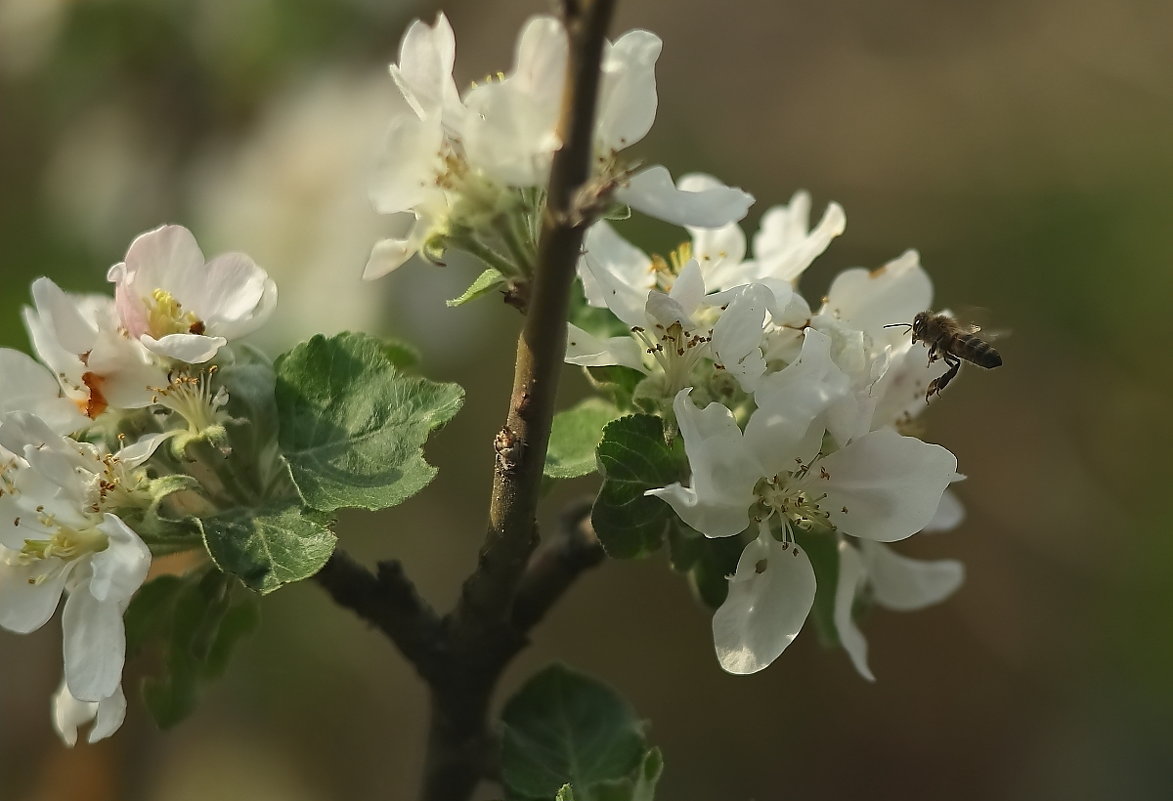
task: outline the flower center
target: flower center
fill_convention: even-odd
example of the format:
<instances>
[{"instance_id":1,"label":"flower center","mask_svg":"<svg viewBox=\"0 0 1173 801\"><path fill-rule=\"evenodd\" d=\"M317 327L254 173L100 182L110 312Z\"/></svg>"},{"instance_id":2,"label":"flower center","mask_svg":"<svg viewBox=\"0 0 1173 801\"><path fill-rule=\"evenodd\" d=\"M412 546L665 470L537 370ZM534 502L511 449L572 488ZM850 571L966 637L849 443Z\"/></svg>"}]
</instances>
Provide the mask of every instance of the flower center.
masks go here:
<instances>
[{"instance_id":1,"label":"flower center","mask_svg":"<svg viewBox=\"0 0 1173 801\"><path fill-rule=\"evenodd\" d=\"M40 529L44 536L40 539L31 538L26 539L17 559L26 564L53 559L60 561L44 565L44 570L28 578L28 584L41 584L63 570L67 564L83 556L105 550L109 543L108 536L96 528L78 529L58 524L54 517L40 507L34 524L25 523L26 528Z\"/></svg>"},{"instance_id":2,"label":"flower center","mask_svg":"<svg viewBox=\"0 0 1173 801\"><path fill-rule=\"evenodd\" d=\"M756 502L751 512L752 518L760 522L766 522L776 515L780 518L783 542L792 539L791 529L796 528L806 531L826 527L829 521L829 515L819 507L827 497L826 493L813 492L804 480L811 469L811 465L799 465L795 471L783 472L771 477L762 479L755 488ZM826 473L820 466L820 474Z\"/></svg>"},{"instance_id":3,"label":"flower center","mask_svg":"<svg viewBox=\"0 0 1173 801\"><path fill-rule=\"evenodd\" d=\"M677 321L668 326L658 323L650 330L636 325L631 330L636 339L644 345L645 351L663 371L666 379L666 392L668 397L674 396L676 392L691 384L690 380L693 367L707 351L706 347L711 340L711 331L704 335L685 328L681 322Z\"/></svg>"},{"instance_id":4,"label":"flower center","mask_svg":"<svg viewBox=\"0 0 1173 801\"><path fill-rule=\"evenodd\" d=\"M180 302L170 293L161 289L155 289L149 298L144 298L144 304L147 310L148 329L153 337L158 338L169 334L186 333L202 335L205 331L205 323L190 311L185 312Z\"/></svg>"},{"instance_id":5,"label":"flower center","mask_svg":"<svg viewBox=\"0 0 1173 801\"><path fill-rule=\"evenodd\" d=\"M213 391L212 378L218 368L213 365L192 376L186 372L170 373L168 386L162 387L149 387L155 394L153 401L179 414L188 424L189 432L199 435L212 429L219 429L231 418L224 408L228 401L228 394L222 386Z\"/></svg>"},{"instance_id":6,"label":"flower center","mask_svg":"<svg viewBox=\"0 0 1173 801\"><path fill-rule=\"evenodd\" d=\"M683 242L675 249L668 253L667 257L657 254L652 255L649 269L653 273L656 288L666 293L670 292L678 275L692 258L692 242Z\"/></svg>"}]
</instances>

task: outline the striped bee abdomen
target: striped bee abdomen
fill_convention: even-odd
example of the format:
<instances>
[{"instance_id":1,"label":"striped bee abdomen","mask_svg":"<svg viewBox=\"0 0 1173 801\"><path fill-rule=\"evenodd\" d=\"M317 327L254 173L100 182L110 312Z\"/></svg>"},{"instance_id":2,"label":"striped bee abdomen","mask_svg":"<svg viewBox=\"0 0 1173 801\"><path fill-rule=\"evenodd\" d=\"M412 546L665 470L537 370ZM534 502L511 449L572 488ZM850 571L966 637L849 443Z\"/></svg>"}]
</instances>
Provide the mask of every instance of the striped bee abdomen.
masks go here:
<instances>
[{"instance_id":1,"label":"striped bee abdomen","mask_svg":"<svg viewBox=\"0 0 1173 801\"><path fill-rule=\"evenodd\" d=\"M997 350L987 342L974 334L967 333L956 335L950 350L957 356L984 368L994 368L1002 365L1002 359Z\"/></svg>"}]
</instances>

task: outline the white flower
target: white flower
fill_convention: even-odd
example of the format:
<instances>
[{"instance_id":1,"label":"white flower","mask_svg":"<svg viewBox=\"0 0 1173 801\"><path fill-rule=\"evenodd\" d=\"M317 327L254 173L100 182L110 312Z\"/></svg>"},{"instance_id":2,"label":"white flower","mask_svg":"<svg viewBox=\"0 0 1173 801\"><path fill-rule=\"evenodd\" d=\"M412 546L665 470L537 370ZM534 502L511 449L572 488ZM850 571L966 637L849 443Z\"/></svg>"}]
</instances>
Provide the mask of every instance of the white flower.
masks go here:
<instances>
[{"instance_id":1,"label":"white flower","mask_svg":"<svg viewBox=\"0 0 1173 801\"><path fill-rule=\"evenodd\" d=\"M589 253L585 260L595 288L612 312L629 327L632 335L601 339L569 323L566 362L583 366L624 365L661 378L658 395L673 398L680 389L698 384L698 365L708 364L708 371L723 370L735 377L745 391L751 392L766 368L760 347L767 311L777 308L775 296L764 285L751 285L708 297L699 262L689 259L677 273L669 276L671 287L668 291L634 289L604 265L597 268ZM600 229L599 238L607 237L606 229Z\"/></svg>"},{"instance_id":2,"label":"white flower","mask_svg":"<svg viewBox=\"0 0 1173 801\"><path fill-rule=\"evenodd\" d=\"M111 510L146 503L141 491L145 477L131 473L135 465L148 457L159 438L136 445L126 460L101 454L95 447L55 435L40 419L23 412L13 412L0 421L0 446L11 453L0 474L0 591L0 626L23 634L37 629L49 619L66 593L62 618L65 677L71 695L78 700L100 702L114 695L120 681L125 649L122 615L133 593L145 581L151 554L140 538Z\"/></svg>"},{"instance_id":3,"label":"white flower","mask_svg":"<svg viewBox=\"0 0 1173 801\"><path fill-rule=\"evenodd\" d=\"M207 262L192 233L182 226L167 225L141 235L132 242L124 262L111 267L106 278L115 284L115 303L121 323L130 336L157 356L167 360L196 364L210 361L229 341L246 335L260 327L274 310L277 298L276 284L245 254L228 252Z\"/></svg>"},{"instance_id":4,"label":"white flower","mask_svg":"<svg viewBox=\"0 0 1173 801\"><path fill-rule=\"evenodd\" d=\"M955 474L956 460L946 449L886 430L870 433L827 455L820 452L825 424L837 393L801 377L806 365L791 365L795 382L776 382L765 391L787 397L790 402L761 404L741 432L730 410L715 402L702 410L690 403L688 389L677 395L674 406L692 473L691 486L675 484L646 493L666 500L685 524L711 537L735 536L756 523L758 535L730 583L730 596L714 617L714 636L719 662L731 673L753 673L769 665L793 639L813 600L814 584L808 558L794 543L793 530L833 527L841 534L884 542L902 539L922 529L932 519L944 490Z\"/></svg>"},{"instance_id":5,"label":"white flower","mask_svg":"<svg viewBox=\"0 0 1173 801\"><path fill-rule=\"evenodd\" d=\"M47 277L35 280L31 288L35 307L24 308L24 321L36 354L56 377L64 394L90 419L95 419L108 408L121 409L137 408L149 405L152 399L152 387L165 382L166 374L154 361L150 353L138 342L127 338L121 331L113 300L107 297L73 295L65 292Z\"/></svg>"},{"instance_id":6,"label":"white flower","mask_svg":"<svg viewBox=\"0 0 1173 801\"><path fill-rule=\"evenodd\" d=\"M121 726L125 717L127 702L120 684L111 695L96 701L82 701L74 697L70 692L67 684L64 680L52 700L52 715L54 728L66 746L72 747L76 744L79 727L93 723L87 737L87 742L93 744L114 734Z\"/></svg>"}]
</instances>

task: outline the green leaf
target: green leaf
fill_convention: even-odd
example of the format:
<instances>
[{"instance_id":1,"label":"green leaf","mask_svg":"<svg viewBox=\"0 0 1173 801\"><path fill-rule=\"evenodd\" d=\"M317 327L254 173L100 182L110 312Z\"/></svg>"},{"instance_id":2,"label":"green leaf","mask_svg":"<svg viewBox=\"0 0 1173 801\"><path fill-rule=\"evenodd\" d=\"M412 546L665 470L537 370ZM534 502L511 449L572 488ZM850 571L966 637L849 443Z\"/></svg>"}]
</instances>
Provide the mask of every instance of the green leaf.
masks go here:
<instances>
[{"instance_id":1,"label":"green leaf","mask_svg":"<svg viewBox=\"0 0 1173 801\"><path fill-rule=\"evenodd\" d=\"M612 404L597 398L591 398L555 415L553 419L544 472L548 478L567 479L592 474L596 469L595 451L601 439L604 426L619 415L619 410Z\"/></svg>"},{"instance_id":2,"label":"green leaf","mask_svg":"<svg viewBox=\"0 0 1173 801\"><path fill-rule=\"evenodd\" d=\"M661 499L644 495L646 490L668 485L680 479L686 467L682 454L665 443L661 418L649 415L633 415L610 422L603 430L603 438L597 449L598 465L605 478L592 510L592 524L608 555L614 558L629 558L646 556L660 547L665 535L676 518L670 506Z\"/></svg>"},{"instance_id":3,"label":"green leaf","mask_svg":"<svg viewBox=\"0 0 1173 801\"><path fill-rule=\"evenodd\" d=\"M413 495L429 483L437 471L423 459L422 446L431 432L448 422L462 405L463 391L457 384L442 384L403 374L391 363L380 340L362 334L346 333L327 339L319 334L278 359L276 395L280 424L280 443L300 492L309 506L327 513L347 506L372 510L393 506Z\"/></svg>"},{"instance_id":4,"label":"green leaf","mask_svg":"<svg viewBox=\"0 0 1173 801\"><path fill-rule=\"evenodd\" d=\"M796 544L805 550L814 570L816 579L816 594L811 613L820 642L829 647L833 647L840 644L837 628L834 621L835 599L839 576L838 540L829 530L804 531L797 528L794 532Z\"/></svg>"},{"instance_id":5,"label":"green leaf","mask_svg":"<svg viewBox=\"0 0 1173 801\"><path fill-rule=\"evenodd\" d=\"M446 304L450 307L460 306L506 285L507 281L504 275L496 269L490 268L482 272L464 292L456 298L448 300Z\"/></svg>"},{"instance_id":6,"label":"green leaf","mask_svg":"<svg viewBox=\"0 0 1173 801\"><path fill-rule=\"evenodd\" d=\"M285 584L310 577L322 567L333 552L337 538L321 522L314 520L295 507L256 510L240 509L227 514L201 520L205 546L220 571L237 576L249 588L262 594L272 592Z\"/></svg>"},{"instance_id":7,"label":"green leaf","mask_svg":"<svg viewBox=\"0 0 1173 801\"><path fill-rule=\"evenodd\" d=\"M587 795L591 801L654 801L655 789L663 770L663 757L658 747L647 751L633 775L623 779L601 782L588 789Z\"/></svg>"},{"instance_id":8,"label":"green leaf","mask_svg":"<svg viewBox=\"0 0 1173 801\"><path fill-rule=\"evenodd\" d=\"M671 565L677 571L686 575L695 596L707 607L715 610L725 601L728 589L728 576L735 572L736 566L746 541L740 536L708 538L682 524L677 524L672 528L668 539Z\"/></svg>"},{"instance_id":9,"label":"green leaf","mask_svg":"<svg viewBox=\"0 0 1173 801\"><path fill-rule=\"evenodd\" d=\"M421 356L417 348L403 341L392 339L381 339L384 356L397 368L403 371L409 370L418 366L421 360Z\"/></svg>"},{"instance_id":10,"label":"green leaf","mask_svg":"<svg viewBox=\"0 0 1173 801\"><path fill-rule=\"evenodd\" d=\"M140 651L148 642L158 637L166 630L176 598L184 585L184 578L174 575L162 575L143 585L134 595L124 615L124 622L126 641L126 656L128 660Z\"/></svg>"},{"instance_id":11,"label":"green leaf","mask_svg":"<svg viewBox=\"0 0 1173 801\"><path fill-rule=\"evenodd\" d=\"M163 654L161 675L145 678L142 686L144 702L159 726L167 729L186 718L196 706L202 686L206 681L222 674L232 648L257 625L259 603L254 595L233 598L233 579L211 569L181 577L168 577L162 588L131 603L151 604L155 619L152 636L161 642Z\"/></svg>"},{"instance_id":12,"label":"green leaf","mask_svg":"<svg viewBox=\"0 0 1173 801\"><path fill-rule=\"evenodd\" d=\"M503 713L502 778L510 799L553 799L569 784L575 788L573 797L578 801L595 801L589 793L592 786L602 782L624 779L640 766L647 750L642 724L629 704L607 685L560 665L553 665L532 677L506 705Z\"/></svg>"},{"instance_id":13,"label":"green leaf","mask_svg":"<svg viewBox=\"0 0 1173 801\"><path fill-rule=\"evenodd\" d=\"M555 798L555 801L575 801L575 796L571 785L567 784L560 788Z\"/></svg>"}]
</instances>

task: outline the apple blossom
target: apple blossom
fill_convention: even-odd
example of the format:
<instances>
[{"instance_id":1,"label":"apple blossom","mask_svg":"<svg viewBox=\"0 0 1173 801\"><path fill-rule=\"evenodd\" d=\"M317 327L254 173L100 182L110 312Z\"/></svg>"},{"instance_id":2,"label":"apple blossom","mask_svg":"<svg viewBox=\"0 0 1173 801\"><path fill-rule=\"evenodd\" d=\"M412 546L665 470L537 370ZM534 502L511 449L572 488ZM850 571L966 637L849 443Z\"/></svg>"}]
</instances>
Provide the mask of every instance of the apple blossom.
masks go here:
<instances>
[{"instance_id":1,"label":"apple blossom","mask_svg":"<svg viewBox=\"0 0 1173 801\"><path fill-rule=\"evenodd\" d=\"M225 253L207 262L192 233L182 226L166 225L138 236L130 246L125 261L110 268L107 277L115 286L115 303L120 322L127 334L164 362L196 364L211 361L224 345L259 328L273 311L277 298L276 284L245 253Z\"/></svg>"}]
</instances>

